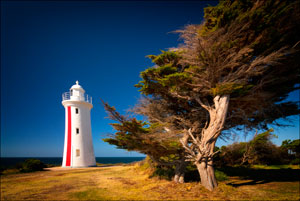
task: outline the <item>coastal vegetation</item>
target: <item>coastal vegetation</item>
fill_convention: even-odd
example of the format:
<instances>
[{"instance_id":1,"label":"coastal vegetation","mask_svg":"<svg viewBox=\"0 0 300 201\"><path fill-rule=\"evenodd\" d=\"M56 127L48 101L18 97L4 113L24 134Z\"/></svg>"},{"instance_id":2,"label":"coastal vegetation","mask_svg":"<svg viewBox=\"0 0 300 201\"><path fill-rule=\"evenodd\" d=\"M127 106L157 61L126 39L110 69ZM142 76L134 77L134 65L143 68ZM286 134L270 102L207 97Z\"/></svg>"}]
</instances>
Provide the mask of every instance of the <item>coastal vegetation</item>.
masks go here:
<instances>
[{"instance_id":1,"label":"coastal vegetation","mask_svg":"<svg viewBox=\"0 0 300 201\"><path fill-rule=\"evenodd\" d=\"M287 166L257 166L246 168L238 168L232 167L228 169L218 170L223 172L227 177L225 180L220 177L219 184L217 188L212 192L207 191L203 186L199 185L199 181L191 181L187 183L180 184L153 176L153 170L146 163L137 163L135 164L114 166L108 167L82 168L64 168L56 167L48 168L44 171L18 174L1 175L1 200L150 200L244 200L299 200L299 184L298 180L299 170L299 166L285 165Z\"/></svg>"},{"instance_id":2,"label":"coastal vegetation","mask_svg":"<svg viewBox=\"0 0 300 201\"><path fill-rule=\"evenodd\" d=\"M140 73L142 81L135 85L143 96L139 102L131 111L136 115L143 115L147 120L139 120L134 117L122 115L113 107L103 101L103 105L110 118L117 122L111 124L116 132L103 140L122 149L144 153L154 162L156 167L164 169L173 169L173 177L175 182L184 183L185 175L191 164L196 168L200 182L207 189L211 191L217 188L218 184L213 161L220 157L220 149L214 147L218 139L229 139L232 133L243 134L259 130L263 131L249 143L236 144L223 149L223 158L231 159L231 155L240 154L240 159L234 159L231 165L272 164L279 161L271 159L272 151L277 150L268 140L272 135L272 127L286 126L280 121L299 114L299 101L286 99L291 92L299 89L299 79L300 75L299 66L299 43L300 1L260 0L226 0L221 2L216 6L204 8L204 22L198 25L187 25L184 29L175 31L180 35L182 43L165 51L158 55L148 55L155 65Z\"/></svg>"},{"instance_id":3,"label":"coastal vegetation","mask_svg":"<svg viewBox=\"0 0 300 201\"><path fill-rule=\"evenodd\" d=\"M299 200L300 190L299 181L300 165L293 165L295 159L299 154L299 140L285 140L279 148L270 141L275 135L270 131L255 135L253 139L248 142L236 143L221 147L219 152L215 157L215 175L219 185L214 191L209 193L209 191L200 185L200 179L196 167L191 163L187 164L185 170L185 179L186 183L180 184L172 181L176 170L176 166L164 166L155 162L148 157L142 161L128 164L97 164L98 167L86 168L73 168L49 167L44 167L42 171L29 172L18 169L7 169L1 173L1 200L43 200L47 199L52 200L162 200L268 200ZM24 167L35 166L42 163L35 159L30 159L21 164L17 164L17 167ZM266 165L264 161L268 162L277 157L276 163ZM277 156L278 151L283 157ZM270 151L275 154L270 155ZM248 162L241 163L244 160Z\"/></svg>"},{"instance_id":4,"label":"coastal vegetation","mask_svg":"<svg viewBox=\"0 0 300 201\"><path fill-rule=\"evenodd\" d=\"M51 167L53 165L49 164L45 164L41 161L37 159L31 158L33 159L27 159L23 162L15 164L16 165L6 166L1 165L0 171L0 175L5 174L22 173L30 172L41 171L45 168L47 167Z\"/></svg>"}]
</instances>

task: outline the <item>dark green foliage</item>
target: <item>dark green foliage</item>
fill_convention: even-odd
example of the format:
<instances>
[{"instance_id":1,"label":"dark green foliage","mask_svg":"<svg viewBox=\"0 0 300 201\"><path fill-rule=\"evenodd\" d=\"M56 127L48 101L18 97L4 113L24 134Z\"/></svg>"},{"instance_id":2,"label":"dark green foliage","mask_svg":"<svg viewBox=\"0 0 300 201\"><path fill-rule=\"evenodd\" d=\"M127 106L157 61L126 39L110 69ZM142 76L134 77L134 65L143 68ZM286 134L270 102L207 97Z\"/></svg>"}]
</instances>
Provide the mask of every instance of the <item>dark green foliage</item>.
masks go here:
<instances>
[{"instance_id":1,"label":"dark green foliage","mask_svg":"<svg viewBox=\"0 0 300 201\"><path fill-rule=\"evenodd\" d=\"M290 164L295 165L300 165L300 158L297 158L293 159L290 163Z\"/></svg>"},{"instance_id":2,"label":"dark green foliage","mask_svg":"<svg viewBox=\"0 0 300 201\"><path fill-rule=\"evenodd\" d=\"M229 0L224 0L214 7L209 7L204 9L206 21L201 33L207 35L211 32L213 32L218 29L225 27L229 24L236 22L243 23L250 23L250 27L254 32L248 32L248 35L244 36L248 38L248 42L252 40L252 45L255 49L254 53L262 52L271 46L278 47L283 45L287 45L288 42L293 45L299 36L296 35L296 32L292 31L293 27L299 26L299 22L295 16L299 15L299 1L291 1L269 0L264 1L242 0L237 0L233 1ZM262 41L257 40L253 40L258 34L263 34Z\"/></svg>"},{"instance_id":3,"label":"dark green foliage","mask_svg":"<svg viewBox=\"0 0 300 201\"><path fill-rule=\"evenodd\" d=\"M116 123L111 123L116 132L107 138L103 139L103 141L113 145L120 149L125 149L129 151L136 151L150 156L154 160L159 161L163 163L173 162L179 158L182 152L182 148L179 142L175 139L171 138L167 138L163 140L159 137L155 136L165 132L161 125L157 123L150 123L132 118L126 117L118 113L115 108L103 102L104 107L108 114L110 119L118 122Z\"/></svg>"},{"instance_id":4,"label":"dark green foliage","mask_svg":"<svg viewBox=\"0 0 300 201\"><path fill-rule=\"evenodd\" d=\"M300 141L299 139L291 141L292 140L286 140L282 142L281 149L282 155L287 163L296 164L300 164Z\"/></svg>"},{"instance_id":5,"label":"dark green foliage","mask_svg":"<svg viewBox=\"0 0 300 201\"><path fill-rule=\"evenodd\" d=\"M291 146L290 150L291 148L292 152L294 152L296 156L300 156L300 139L296 139L298 140L293 140L291 143L290 148Z\"/></svg>"},{"instance_id":6,"label":"dark green foliage","mask_svg":"<svg viewBox=\"0 0 300 201\"><path fill-rule=\"evenodd\" d=\"M247 142L234 143L230 145L221 147L221 151L215 159L215 164L219 167L224 166L247 165L267 165L290 164L297 164L298 161L295 152L288 152L288 148L290 144L296 144L298 140L294 140L296 143L292 143L291 140L285 140L280 147L274 145L271 141L272 138L277 137L276 135L272 134L273 129L271 129L255 136L251 141Z\"/></svg>"},{"instance_id":7,"label":"dark green foliage","mask_svg":"<svg viewBox=\"0 0 300 201\"><path fill-rule=\"evenodd\" d=\"M20 172L28 172L41 171L47 166L44 163L37 159L28 159L26 160L22 163L20 168Z\"/></svg>"},{"instance_id":8,"label":"dark green foliage","mask_svg":"<svg viewBox=\"0 0 300 201\"><path fill-rule=\"evenodd\" d=\"M174 177L175 169L173 167L165 166L156 166L154 171L150 177L150 178L153 177L158 177L160 179L172 180L173 175Z\"/></svg>"},{"instance_id":9,"label":"dark green foliage","mask_svg":"<svg viewBox=\"0 0 300 201\"><path fill-rule=\"evenodd\" d=\"M204 25L204 29L202 30L202 34L209 34L209 32L213 32L219 28L223 27L227 24L231 23L234 20L239 16L240 16L252 7L254 2L253 0L239 1L223 0L225 1L220 1L220 2L217 6L213 7L208 7L204 8L204 16L206 20Z\"/></svg>"},{"instance_id":10,"label":"dark green foliage","mask_svg":"<svg viewBox=\"0 0 300 201\"><path fill-rule=\"evenodd\" d=\"M164 65L169 64L172 66L174 66L178 65L178 62L180 58L180 55L174 51L165 51L161 50L162 54L158 55L148 55L147 57L153 60L151 61L159 66L160 66Z\"/></svg>"},{"instance_id":11,"label":"dark green foliage","mask_svg":"<svg viewBox=\"0 0 300 201\"><path fill-rule=\"evenodd\" d=\"M150 55L148 56L156 66L145 70L140 75L143 80L134 86L141 89L140 90L141 93L147 95L161 96L165 96L168 90L173 90L181 81L189 79L189 75L184 71L185 67L184 67L178 63L181 57L178 52L172 51L162 51L161 55Z\"/></svg>"},{"instance_id":12,"label":"dark green foliage","mask_svg":"<svg viewBox=\"0 0 300 201\"><path fill-rule=\"evenodd\" d=\"M8 166L0 166L0 174L9 174L22 173L38 171L42 171L44 168L48 167L52 167L55 165L47 165L37 159L28 159L23 162L20 162L14 165Z\"/></svg>"},{"instance_id":13,"label":"dark green foliage","mask_svg":"<svg viewBox=\"0 0 300 201\"><path fill-rule=\"evenodd\" d=\"M148 128L144 126L148 126L146 122L139 121L134 118L133 119L127 120L125 122L125 120L120 123L110 123L117 132L115 133L114 138L106 138L102 140L105 142L109 142L107 143L115 145L120 149L126 149L130 151L135 150L136 150L144 145L143 140L136 140L139 139L138 133L139 134L145 134L149 132L149 128Z\"/></svg>"},{"instance_id":14,"label":"dark green foliage","mask_svg":"<svg viewBox=\"0 0 300 201\"><path fill-rule=\"evenodd\" d=\"M242 162L243 156L246 151L246 149L247 143L236 143L226 146L222 146L219 158L215 158L215 161L216 165L220 166L227 165L232 166L243 163Z\"/></svg>"},{"instance_id":15,"label":"dark green foliage","mask_svg":"<svg viewBox=\"0 0 300 201\"><path fill-rule=\"evenodd\" d=\"M249 142L249 147L253 147L252 148L250 155L249 160L248 160L250 164L268 164L266 165L273 164L280 164L281 162L279 148L270 141L274 137L278 137L271 133L272 131L273 133L273 129L270 129L270 130L260 134L254 137L254 139Z\"/></svg>"},{"instance_id":16,"label":"dark green foliage","mask_svg":"<svg viewBox=\"0 0 300 201\"><path fill-rule=\"evenodd\" d=\"M283 148L281 149L285 149L288 153L289 151L289 154L293 154L299 156L300 156L300 139L296 139L298 140L292 140L294 141L288 140L283 141L281 147Z\"/></svg>"},{"instance_id":17,"label":"dark green foliage","mask_svg":"<svg viewBox=\"0 0 300 201\"><path fill-rule=\"evenodd\" d=\"M226 146L221 147L221 157L220 155L222 165L226 165L233 166L239 164L264 164L267 162L271 162L272 155L269 154L272 150L271 148L273 145L270 140L272 135L270 133L271 131L267 132L265 132L255 136L251 141L246 143L244 142L236 143Z\"/></svg>"},{"instance_id":18,"label":"dark green foliage","mask_svg":"<svg viewBox=\"0 0 300 201\"><path fill-rule=\"evenodd\" d=\"M242 96L243 94L247 94L248 90L252 88L254 86L252 85L246 85L234 83L227 83L225 84L216 84L216 86L215 88L211 88L211 92L213 96L220 95L230 94L234 97Z\"/></svg>"},{"instance_id":19,"label":"dark green foliage","mask_svg":"<svg viewBox=\"0 0 300 201\"><path fill-rule=\"evenodd\" d=\"M219 170L215 170L215 174L217 181L224 181L228 180L228 176L223 172Z\"/></svg>"}]
</instances>

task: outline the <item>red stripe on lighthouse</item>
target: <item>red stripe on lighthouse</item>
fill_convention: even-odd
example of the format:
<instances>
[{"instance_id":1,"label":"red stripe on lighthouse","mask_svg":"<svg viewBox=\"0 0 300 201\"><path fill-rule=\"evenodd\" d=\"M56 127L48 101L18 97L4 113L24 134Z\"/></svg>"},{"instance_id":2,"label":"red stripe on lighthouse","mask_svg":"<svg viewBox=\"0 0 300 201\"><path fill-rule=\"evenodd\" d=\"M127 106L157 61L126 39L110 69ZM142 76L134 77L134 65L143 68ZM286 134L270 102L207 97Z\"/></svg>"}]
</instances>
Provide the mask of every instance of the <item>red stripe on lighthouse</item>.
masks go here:
<instances>
[{"instance_id":1,"label":"red stripe on lighthouse","mask_svg":"<svg viewBox=\"0 0 300 201\"><path fill-rule=\"evenodd\" d=\"M69 105L68 110L68 131L67 146L67 151L66 162L66 166L70 166L71 162L71 108Z\"/></svg>"}]
</instances>

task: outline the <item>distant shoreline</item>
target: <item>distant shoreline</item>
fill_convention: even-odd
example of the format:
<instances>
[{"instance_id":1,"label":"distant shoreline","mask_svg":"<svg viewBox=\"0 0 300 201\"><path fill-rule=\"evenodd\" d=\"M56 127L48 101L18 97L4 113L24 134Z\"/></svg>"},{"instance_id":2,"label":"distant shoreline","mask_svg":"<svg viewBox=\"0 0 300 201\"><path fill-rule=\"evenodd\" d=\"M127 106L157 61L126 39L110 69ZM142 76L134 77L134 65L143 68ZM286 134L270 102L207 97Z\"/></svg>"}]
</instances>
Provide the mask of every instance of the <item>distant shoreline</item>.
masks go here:
<instances>
[{"instance_id":1,"label":"distant shoreline","mask_svg":"<svg viewBox=\"0 0 300 201\"><path fill-rule=\"evenodd\" d=\"M6 168L15 166L19 163L21 163L28 159L32 158L37 159L41 161L45 164L54 165L58 166L62 164L62 157L1 157L1 167L5 167ZM111 164L126 163L130 163L143 160L146 158L144 157L94 157L96 158L96 162L102 164Z\"/></svg>"},{"instance_id":2,"label":"distant shoreline","mask_svg":"<svg viewBox=\"0 0 300 201\"><path fill-rule=\"evenodd\" d=\"M147 156L141 157L143 156L125 156L127 157L123 156L119 156L107 157L109 156L105 157L97 157L97 156L94 158L144 158ZM63 157L58 157L52 156L54 157L50 156L52 157L0 157L1 158L61 158Z\"/></svg>"}]
</instances>

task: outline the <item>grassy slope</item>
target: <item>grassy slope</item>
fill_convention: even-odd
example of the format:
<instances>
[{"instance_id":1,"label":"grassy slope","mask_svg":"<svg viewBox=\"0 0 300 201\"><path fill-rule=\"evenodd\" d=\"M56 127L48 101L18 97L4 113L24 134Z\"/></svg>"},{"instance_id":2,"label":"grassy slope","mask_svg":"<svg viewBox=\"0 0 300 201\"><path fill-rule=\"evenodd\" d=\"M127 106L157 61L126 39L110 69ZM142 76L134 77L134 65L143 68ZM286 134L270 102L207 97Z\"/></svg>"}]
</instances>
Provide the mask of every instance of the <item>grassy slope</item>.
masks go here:
<instances>
[{"instance_id":1,"label":"grassy slope","mask_svg":"<svg viewBox=\"0 0 300 201\"><path fill-rule=\"evenodd\" d=\"M41 199L60 200L74 200L78 199L99 200L118 200L122 199L135 200L163 200L168 199L191 200L195 199L208 200L250 200L268 200L272 199L283 200L299 200L299 181L281 181L261 182L257 181L253 184L252 180L242 179L236 176L232 176L229 180L223 182L219 182L219 186L214 192L210 192L203 188L199 183L195 182L183 184L176 184L172 182L164 180L159 180L155 178L151 178L137 166L115 166L113 167L103 167L84 169L76 169L53 171L49 171L21 174L1 175L1 200L21 200L32 199L37 200Z\"/></svg>"}]
</instances>

